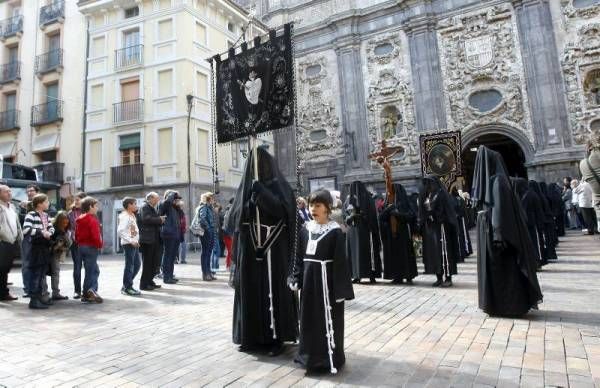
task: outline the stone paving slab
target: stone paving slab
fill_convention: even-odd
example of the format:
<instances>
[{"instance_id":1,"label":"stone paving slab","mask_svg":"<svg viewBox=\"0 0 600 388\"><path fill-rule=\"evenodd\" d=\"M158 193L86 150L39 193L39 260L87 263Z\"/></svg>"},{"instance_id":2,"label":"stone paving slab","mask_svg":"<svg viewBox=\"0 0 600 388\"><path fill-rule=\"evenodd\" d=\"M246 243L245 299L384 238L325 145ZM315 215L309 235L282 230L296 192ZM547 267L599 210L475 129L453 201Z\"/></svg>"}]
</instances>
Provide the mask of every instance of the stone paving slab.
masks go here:
<instances>
[{"instance_id":1,"label":"stone paving slab","mask_svg":"<svg viewBox=\"0 0 600 388\"><path fill-rule=\"evenodd\" d=\"M597 280L600 273L600 241L596 238L573 233L562 239L558 249L559 261L546 266L539 276L545 303L522 319L490 318L477 308L476 264L474 255L459 265L459 275L454 277L455 287L448 289L431 288L432 276L419 275L413 286L395 286L381 282L355 286L356 300L346 304L346 367L337 375L307 375L292 362L296 346L291 344L279 358L240 353L231 342L231 323L233 292L227 285L227 274L220 273L216 282L201 282L198 254L189 254L191 264L175 266L181 282L138 297L120 295L123 260L122 256L101 256L100 294L106 299L103 305L85 305L73 300L58 303L46 311L30 311L22 298L12 303L0 303L0 387L136 387L140 386L161 387L291 387L399 387L544 387L600 387L600 287ZM72 289L71 265L66 262L61 271L61 287L67 296ZM17 269L9 275L13 292L20 296L21 279Z\"/></svg>"}]
</instances>

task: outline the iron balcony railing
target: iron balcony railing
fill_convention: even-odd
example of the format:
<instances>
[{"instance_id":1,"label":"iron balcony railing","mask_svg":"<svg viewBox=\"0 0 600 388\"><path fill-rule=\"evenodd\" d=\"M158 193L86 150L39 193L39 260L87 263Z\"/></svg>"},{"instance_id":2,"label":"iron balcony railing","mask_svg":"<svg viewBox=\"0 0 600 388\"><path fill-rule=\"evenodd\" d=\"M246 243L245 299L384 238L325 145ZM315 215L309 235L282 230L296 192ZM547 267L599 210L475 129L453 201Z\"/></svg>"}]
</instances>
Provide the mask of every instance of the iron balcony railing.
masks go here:
<instances>
[{"instance_id":1,"label":"iron balcony railing","mask_svg":"<svg viewBox=\"0 0 600 388\"><path fill-rule=\"evenodd\" d=\"M39 126L63 120L62 110L62 106L63 102L60 100L54 100L43 104L37 105L32 107L31 116L31 126Z\"/></svg>"},{"instance_id":2,"label":"iron balcony railing","mask_svg":"<svg viewBox=\"0 0 600 388\"><path fill-rule=\"evenodd\" d=\"M20 80L21 76L20 74L21 62L16 60L15 62L11 62L6 64L0 65L0 84L11 82L15 80Z\"/></svg>"},{"instance_id":3,"label":"iron balcony railing","mask_svg":"<svg viewBox=\"0 0 600 388\"><path fill-rule=\"evenodd\" d=\"M64 163L54 162L47 162L34 167L38 174L38 178L43 181L50 182L54 182L62 184L64 181Z\"/></svg>"},{"instance_id":4,"label":"iron balcony railing","mask_svg":"<svg viewBox=\"0 0 600 388\"><path fill-rule=\"evenodd\" d=\"M136 99L113 104L113 123L128 122L133 121L142 120L143 116L144 100L142 99Z\"/></svg>"},{"instance_id":5,"label":"iron balcony railing","mask_svg":"<svg viewBox=\"0 0 600 388\"><path fill-rule=\"evenodd\" d=\"M52 0L50 4L42 7L40 10L40 18L39 22L40 26L44 26L55 22L61 20L59 19L64 19L65 11L65 2L62 0Z\"/></svg>"},{"instance_id":6,"label":"iron balcony railing","mask_svg":"<svg viewBox=\"0 0 600 388\"><path fill-rule=\"evenodd\" d=\"M11 110L0 112L0 130L5 131L20 128L19 119L20 111L15 109Z\"/></svg>"},{"instance_id":7,"label":"iron balcony railing","mask_svg":"<svg viewBox=\"0 0 600 388\"><path fill-rule=\"evenodd\" d=\"M41 74L52 71L59 68L62 68L63 64L63 49L55 49L40 55L36 56L35 65L35 70L36 74Z\"/></svg>"},{"instance_id":8,"label":"iron balcony railing","mask_svg":"<svg viewBox=\"0 0 600 388\"><path fill-rule=\"evenodd\" d=\"M23 32L23 15L18 15L4 20L0 24L0 37L4 39L15 35Z\"/></svg>"},{"instance_id":9,"label":"iron balcony railing","mask_svg":"<svg viewBox=\"0 0 600 388\"><path fill-rule=\"evenodd\" d=\"M124 165L113 167L111 167L111 187L115 187L137 185L143 185L144 181L144 164L131 164L129 165Z\"/></svg>"},{"instance_id":10,"label":"iron balcony railing","mask_svg":"<svg viewBox=\"0 0 600 388\"><path fill-rule=\"evenodd\" d=\"M124 68L128 68L134 66L143 65L143 57L144 49L143 45L139 44L115 50L115 69L118 70Z\"/></svg>"}]
</instances>

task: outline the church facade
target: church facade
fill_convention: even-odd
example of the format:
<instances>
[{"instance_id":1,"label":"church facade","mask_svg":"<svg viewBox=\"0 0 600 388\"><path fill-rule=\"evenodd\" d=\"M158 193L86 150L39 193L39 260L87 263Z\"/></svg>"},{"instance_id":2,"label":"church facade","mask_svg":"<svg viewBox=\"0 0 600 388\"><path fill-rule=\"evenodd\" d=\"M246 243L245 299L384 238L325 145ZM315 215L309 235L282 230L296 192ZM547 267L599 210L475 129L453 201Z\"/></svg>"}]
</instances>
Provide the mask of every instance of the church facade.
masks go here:
<instances>
[{"instance_id":1,"label":"church facade","mask_svg":"<svg viewBox=\"0 0 600 388\"><path fill-rule=\"evenodd\" d=\"M254 10L260 20L273 27L294 21L298 110L297 130L304 192L319 187L342 190L353 180L362 179L378 191L383 190L383 172L367 155L377 150L383 138L389 145L403 147L392 159L394 180L414 186L420 174L419 135L444 131L461 131L465 176L470 175L476 147L483 143L501 151L510 169L530 178L557 182L564 176L578 176L578 162L584 155L585 144L591 132L600 129L600 0L249 0L240 0L242 5ZM295 181L295 141L285 134L276 135L276 155L286 173Z\"/></svg>"}]
</instances>

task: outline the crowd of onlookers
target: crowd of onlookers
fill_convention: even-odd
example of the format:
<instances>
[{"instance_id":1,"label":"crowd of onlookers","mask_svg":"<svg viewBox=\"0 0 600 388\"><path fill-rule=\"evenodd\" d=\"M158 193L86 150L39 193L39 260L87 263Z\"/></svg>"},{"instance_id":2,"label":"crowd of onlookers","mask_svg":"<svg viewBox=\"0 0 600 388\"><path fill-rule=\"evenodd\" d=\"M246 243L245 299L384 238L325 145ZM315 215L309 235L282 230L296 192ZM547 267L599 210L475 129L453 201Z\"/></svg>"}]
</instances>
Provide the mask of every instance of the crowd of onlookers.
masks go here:
<instances>
[{"instance_id":1,"label":"crowd of onlookers","mask_svg":"<svg viewBox=\"0 0 600 388\"><path fill-rule=\"evenodd\" d=\"M17 206L12 200L12 192L9 186L0 185L0 301L10 301L18 299L9 292L8 275L15 260L20 258L24 292L23 297L29 298L29 307L33 309L46 309L56 301L69 299L60 291L60 265L69 254L73 262L74 299L79 299L85 303L102 303L103 299L98 293L98 280L100 272L98 257L103 247L101 224L97 217L98 201L82 192L76 194L68 211L51 209L49 199L33 184L26 187L27 199ZM177 191L167 189L162 198L155 192L148 193L143 204L139 208L136 198L127 197L122 200L123 209L118 218L117 235L124 254L123 282L121 291L124 295L137 296L141 294L140 290L151 291L161 287L155 280L160 278L164 284L176 284L179 280L174 273L175 262L185 264L188 247L186 236L188 232L200 239L202 276L205 281L215 280L221 254L227 251L226 266L230 267L232 236L225 226L226 214L232 202L224 209L216 202L213 194L209 192L203 194L199 205L195 210L192 222L188 225L183 199ZM134 280L141 269L139 289L134 286ZM47 280L50 276L50 288ZM84 276L82 284L82 269Z\"/></svg>"},{"instance_id":2,"label":"crowd of onlookers","mask_svg":"<svg viewBox=\"0 0 600 388\"><path fill-rule=\"evenodd\" d=\"M587 182L574 179L566 176L563 180L562 200L564 204L564 212L565 224L571 230L580 230L584 233L590 235L599 233L599 227L593 203L593 193L591 185Z\"/></svg>"}]
</instances>

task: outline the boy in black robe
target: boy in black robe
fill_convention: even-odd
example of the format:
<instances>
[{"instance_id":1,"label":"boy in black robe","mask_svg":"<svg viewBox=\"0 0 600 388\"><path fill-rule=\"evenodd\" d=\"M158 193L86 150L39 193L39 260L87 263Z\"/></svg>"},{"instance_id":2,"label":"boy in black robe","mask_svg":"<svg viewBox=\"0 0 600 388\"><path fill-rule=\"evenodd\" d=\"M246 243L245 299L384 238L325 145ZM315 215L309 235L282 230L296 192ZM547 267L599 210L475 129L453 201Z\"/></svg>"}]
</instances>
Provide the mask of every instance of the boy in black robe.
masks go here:
<instances>
[{"instance_id":1,"label":"boy in black robe","mask_svg":"<svg viewBox=\"0 0 600 388\"><path fill-rule=\"evenodd\" d=\"M254 152L250 153L246 163L245 172L230 211L229 230L234 230L233 283L235 290L233 318L233 342L240 345L240 351L246 351L262 348L268 350L271 357L280 354L283 349L283 341L296 341L298 332L297 304L294 295L287 286L287 277L295 255L294 245L297 222L296 202L291 187L278 169L274 158L262 147L257 148L259 181L253 180ZM257 208L259 209L260 225L260 239L257 233Z\"/></svg>"},{"instance_id":2,"label":"boy in black robe","mask_svg":"<svg viewBox=\"0 0 600 388\"><path fill-rule=\"evenodd\" d=\"M329 219L331 213L332 201L330 193L325 190L318 190L310 195L308 199L309 207L313 220L306 223L299 236L298 252L292 274L288 283L293 292L301 288L300 337L298 353L295 360L306 367L308 372L327 370L334 373L345 364L344 343L344 301L355 299L345 253L345 237L339 225Z\"/></svg>"},{"instance_id":3,"label":"boy in black robe","mask_svg":"<svg viewBox=\"0 0 600 388\"><path fill-rule=\"evenodd\" d=\"M457 274L457 263L460 255L457 232L457 217L448 193L437 176L427 176L422 179L422 184L420 190L418 220L423 240L423 260L426 274L435 274L438 280L431 286L438 287L452 287L452 275Z\"/></svg>"},{"instance_id":4,"label":"boy in black robe","mask_svg":"<svg viewBox=\"0 0 600 388\"><path fill-rule=\"evenodd\" d=\"M473 253L471 241L466 224L466 205L464 200L459 193L457 187L453 187L450 194L451 201L452 201L457 218L458 233L460 254L459 262L464 262L464 259Z\"/></svg>"},{"instance_id":5,"label":"boy in black robe","mask_svg":"<svg viewBox=\"0 0 600 388\"><path fill-rule=\"evenodd\" d=\"M415 228L416 215L412 208L405 190L401 184L394 184L395 199L394 203L388 203L387 199L379 217L380 223L380 231L383 250L383 255L384 279L390 279L395 283L402 283L405 278L408 284L412 284L412 280L418 275L415 254L412 241L412 235ZM391 224L394 218L396 221L396 233L393 233Z\"/></svg>"},{"instance_id":6,"label":"boy in black robe","mask_svg":"<svg viewBox=\"0 0 600 388\"><path fill-rule=\"evenodd\" d=\"M536 308L543 299L536 273L537 265L533 245L528 232L524 213L519 200L512 188L504 162L500 154L480 145L476 158L473 185L473 198L475 206L481 209L478 213L477 225L478 233L478 285L479 307L489 315L506 316L519 316L525 314L532 308Z\"/></svg>"},{"instance_id":7,"label":"boy in black robe","mask_svg":"<svg viewBox=\"0 0 600 388\"><path fill-rule=\"evenodd\" d=\"M352 278L355 283L359 283L362 278L369 278L371 283L375 283L375 278L381 277L382 267L380 252L380 240L378 223L374 200L372 196L367 190L363 183L359 181L353 181L350 187L350 193L344 207L345 221L348 227L346 233L347 253L351 268Z\"/></svg>"}]
</instances>

